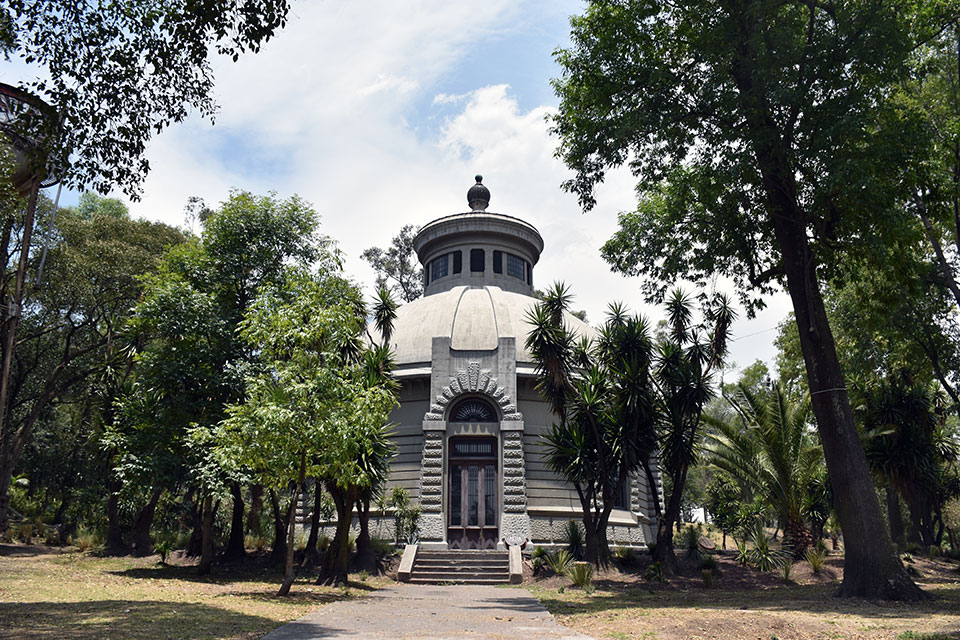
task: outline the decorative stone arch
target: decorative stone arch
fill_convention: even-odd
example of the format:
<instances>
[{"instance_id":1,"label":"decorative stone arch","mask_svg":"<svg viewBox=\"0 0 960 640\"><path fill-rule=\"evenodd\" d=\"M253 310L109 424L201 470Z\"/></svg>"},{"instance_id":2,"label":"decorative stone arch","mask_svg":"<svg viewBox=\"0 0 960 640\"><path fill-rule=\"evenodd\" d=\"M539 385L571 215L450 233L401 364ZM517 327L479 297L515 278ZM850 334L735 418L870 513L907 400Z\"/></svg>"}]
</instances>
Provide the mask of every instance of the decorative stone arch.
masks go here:
<instances>
[{"instance_id":1,"label":"decorative stone arch","mask_svg":"<svg viewBox=\"0 0 960 640\"><path fill-rule=\"evenodd\" d=\"M470 362L466 369L461 369L455 377L451 377L448 385L444 386L424 417L424 421L443 421L449 404L461 394L474 393L485 396L494 402L500 409L502 416L501 421L523 421L523 415L518 412L516 404L494 377L490 377L490 371L481 370L479 362Z\"/></svg>"}]
</instances>

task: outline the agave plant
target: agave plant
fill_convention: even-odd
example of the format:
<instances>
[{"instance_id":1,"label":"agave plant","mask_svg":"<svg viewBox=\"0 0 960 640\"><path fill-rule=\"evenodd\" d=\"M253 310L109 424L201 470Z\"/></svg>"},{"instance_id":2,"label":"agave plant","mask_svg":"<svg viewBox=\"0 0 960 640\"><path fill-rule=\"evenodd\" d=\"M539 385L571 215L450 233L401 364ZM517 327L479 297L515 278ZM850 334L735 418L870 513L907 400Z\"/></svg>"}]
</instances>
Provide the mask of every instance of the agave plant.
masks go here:
<instances>
[{"instance_id":1,"label":"agave plant","mask_svg":"<svg viewBox=\"0 0 960 640\"><path fill-rule=\"evenodd\" d=\"M748 561L762 571L766 571L783 567L787 563L791 562L791 558L789 554L771 547L770 542L762 523L758 521L751 532L751 541L754 547L748 551Z\"/></svg>"},{"instance_id":2,"label":"agave plant","mask_svg":"<svg viewBox=\"0 0 960 640\"><path fill-rule=\"evenodd\" d=\"M573 561L571 554L566 550L559 550L554 553L546 556L546 563L555 574L559 576L565 575L570 565Z\"/></svg>"}]
</instances>

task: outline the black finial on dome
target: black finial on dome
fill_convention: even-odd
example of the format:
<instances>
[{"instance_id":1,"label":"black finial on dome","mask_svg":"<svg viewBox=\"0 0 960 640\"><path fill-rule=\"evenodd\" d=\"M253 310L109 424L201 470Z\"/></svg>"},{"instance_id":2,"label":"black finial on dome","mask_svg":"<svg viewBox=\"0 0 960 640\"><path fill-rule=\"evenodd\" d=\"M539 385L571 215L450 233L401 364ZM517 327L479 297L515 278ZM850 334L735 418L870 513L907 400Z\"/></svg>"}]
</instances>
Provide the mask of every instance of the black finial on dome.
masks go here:
<instances>
[{"instance_id":1,"label":"black finial on dome","mask_svg":"<svg viewBox=\"0 0 960 640\"><path fill-rule=\"evenodd\" d=\"M486 209L489 204L490 198L490 192L486 186L482 185L482 175L475 175L476 183L468 190L467 197L468 203L472 211L482 211Z\"/></svg>"}]
</instances>

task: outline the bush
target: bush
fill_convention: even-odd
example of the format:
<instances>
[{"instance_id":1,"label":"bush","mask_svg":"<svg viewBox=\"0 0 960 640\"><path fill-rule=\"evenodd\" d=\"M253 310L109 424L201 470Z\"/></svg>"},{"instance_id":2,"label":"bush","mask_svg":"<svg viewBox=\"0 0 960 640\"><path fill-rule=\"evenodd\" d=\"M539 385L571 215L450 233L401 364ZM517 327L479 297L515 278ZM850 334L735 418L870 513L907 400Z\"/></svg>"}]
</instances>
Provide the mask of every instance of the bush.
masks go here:
<instances>
[{"instance_id":1,"label":"bush","mask_svg":"<svg viewBox=\"0 0 960 640\"><path fill-rule=\"evenodd\" d=\"M541 546L536 546L533 550L531 554L531 558L534 559L540 558L544 558L549 555L546 549Z\"/></svg>"},{"instance_id":2,"label":"bush","mask_svg":"<svg viewBox=\"0 0 960 640\"><path fill-rule=\"evenodd\" d=\"M564 532L564 537L567 545L567 549L574 559L578 561L583 559L585 550L584 546L585 540L585 536L580 524L577 521L569 520Z\"/></svg>"},{"instance_id":3,"label":"bush","mask_svg":"<svg viewBox=\"0 0 960 640\"><path fill-rule=\"evenodd\" d=\"M711 588L713 583L714 575L714 571L708 569L704 569L701 573L702 580L705 588Z\"/></svg>"},{"instance_id":4,"label":"bush","mask_svg":"<svg viewBox=\"0 0 960 640\"><path fill-rule=\"evenodd\" d=\"M294 541L294 547L295 551L300 552L305 550L307 545L308 540L308 536L305 532L301 531L296 533Z\"/></svg>"},{"instance_id":5,"label":"bush","mask_svg":"<svg viewBox=\"0 0 960 640\"><path fill-rule=\"evenodd\" d=\"M789 555L781 551L773 549L761 523L757 521L751 533L751 538L754 548L750 550L748 555L750 563L760 570L765 571L783 567L785 563L790 561Z\"/></svg>"},{"instance_id":6,"label":"bush","mask_svg":"<svg viewBox=\"0 0 960 640\"><path fill-rule=\"evenodd\" d=\"M396 553L396 549L394 545L391 541L375 537L371 537L371 546L375 552L380 555L392 555Z\"/></svg>"},{"instance_id":7,"label":"bush","mask_svg":"<svg viewBox=\"0 0 960 640\"><path fill-rule=\"evenodd\" d=\"M719 562L712 556L705 556L699 564L699 568L704 571L710 571L711 573L718 574L720 573Z\"/></svg>"},{"instance_id":8,"label":"bush","mask_svg":"<svg viewBox=\"0 0 960 640\"><path fill-rule=\"evenodd\" d=\"M560 576L565 575L568 568L573 561L573 558L567 550L559 550L554 553L546 556L546 561L548 565L555 574Z\"/></svg>"},{"instance_id":9,"label":"bush","mask_svg":"<svg viewBox=\"0 0 960 640\"><path fill-rule=\"evenodd\" d=\"M538 575L542 571L545 561L543 556L532 558L531 563L531 567L534 575Z\"/></svg>"},{"instance_id":10,"label":"bush","mask_svg":"<svg viewBox=\"0 0 960 640\"><path fill-rule=\"evenodd\" d=\"M737 550L736 559L737 563L744 566L748 565L750 561L750 555L748 550L746 540L736 541Z\"/></svg>"},{"instance_id":11,"label":"bush","mask_svg":"<svg viewBox=\"0 0 960 640\"><path fill-rule=\"evenodd\" d=\"M594 568L592 564L588 562L578 562L573 563L567 570L567 574L575 586L588 590L592 590L592 580L594 573Z\"/></svg>"},{"instance_id":12,"label":"bush","mask_svg":"<svg viewBox=\"0 0 960 640\"><path fill-rule=\"evenodd\" d=\"M168 538L165 538L154 542L154 550L160 555L160 564L165 565L168 554L174 547L174 543L172 539Z\"/></svg>"},{"instance_id":13,"label":"bush","mask_svg":"<svg viewBox=\"0 0 960 640\"><path fill-rule=\"evenodd\" d=\"M76 534L75 543L78 549L83 552L100 547L103 543L102 537L96 532L83 529Z\"/></svg>"},{"instance_id":14,"label":"bush","mask_svg":"<svg viewBox=\"0 0 960 640\"><path fill-rule=\"evenodd\" d=\"M691 525L685 528L683 534L683 543L687 550L686 557L692 560L700 560L705 554L701 549L699 544L700 530Z\"/></svg>"},{"instance_id":15,"label":"bush","mask_svg":"<svg viewBox=\"0 0 960 640\"><path fill-rule=\"evenodd\" d=\"M325 534L321 534L318 538L317 546L318 550L322 552L326 551L329 547L331 542L331 538Z\"/></svg>"},{"instance_id":16,"label":"bush","mask_svg":"<svg viewBox=\"0 0 960 640\"><path fill-rule=\"evenodd\" d=\"M826 557L826 552L813 549L808 549L806 552L806 559L810 564L814 574L818 574L822 568Z\"/></svg>"},{"instance_id":17,"label":"bush","mask_svg":"<svg viewBox=\"0 0 960 640\"><path fill-rule=\"evenodd\" d=\"M782 564L782 576L785 582L790 583L791 581L792 566L792 562L789 558Z\"/></svg>"},{"instance_id":18,"label":"bush","mask_svg":"<svg viewBox=\"0 0 960 640\"><path fill-rule=\"evenodd\" d=\"M261 535L248 534L245 538L245 546L248 548L252 548L259 552L263 551L269 544L269 542L267 538ZM184 546L179 548L186 548Z\"/></svg>"},{"instance_id":19,"label":"bush","mask_svg":"<svg viewBox=\"0 0 960 640\"><path fill-rule=\"evenodd\" d=\"M665 579L662 564L660 561L654 562L649 566L644 574L644 579L650 582L656 581L659 582L665 582Z\"/></svg>"},{"instance_id":20,"label":"bush","mask_svg":"<svg viewBox=\"0 0 960 640\"><path fill-rule=\"evenodd\" d=\"M646 544L648 550L651 555L653 554L656 547L656 543L655 542L651 542Z\"/></svg>"}]
</instances>

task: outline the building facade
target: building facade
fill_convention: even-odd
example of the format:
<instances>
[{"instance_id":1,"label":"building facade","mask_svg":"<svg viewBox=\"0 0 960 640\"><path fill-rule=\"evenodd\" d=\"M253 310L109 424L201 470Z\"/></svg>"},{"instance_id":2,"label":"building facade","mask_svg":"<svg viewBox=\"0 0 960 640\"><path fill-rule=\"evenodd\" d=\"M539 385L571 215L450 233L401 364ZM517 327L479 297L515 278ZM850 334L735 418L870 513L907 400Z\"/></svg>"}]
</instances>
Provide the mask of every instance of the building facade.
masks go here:
<instances>
[{"instance_id":1,"label":"building facade","mask_svg":"<svg viewBox=\"0 0 960 640\"><path fill-rule=\"evenodd\" d=\"M421 506L420 539L423 548L480 549L502 547L505 540L547 545L562 543L568 521L579 520L580 506L575 490L546 467L540 437L554 423L554 416L535 388L535 365L524 343L531 327L525 318L534 305L534 269L545 246L537 228L515 217L486 211L491 197L479 176L468 192L469 211L439 218L422 227L415 239L415 250L425 270L425 296L399 308L391 341L397 365L396 376L401 383L400 405L391 416L397 453L393 461L389 488L402 485ZM649 487L643 473L632 479L610 521L609 540L613 544L642 545L655 537L654 500L661 499L662 487ZM577 335L594 336L592 327L569 314L564 321Z\"/></svg>"}]
</instances>

